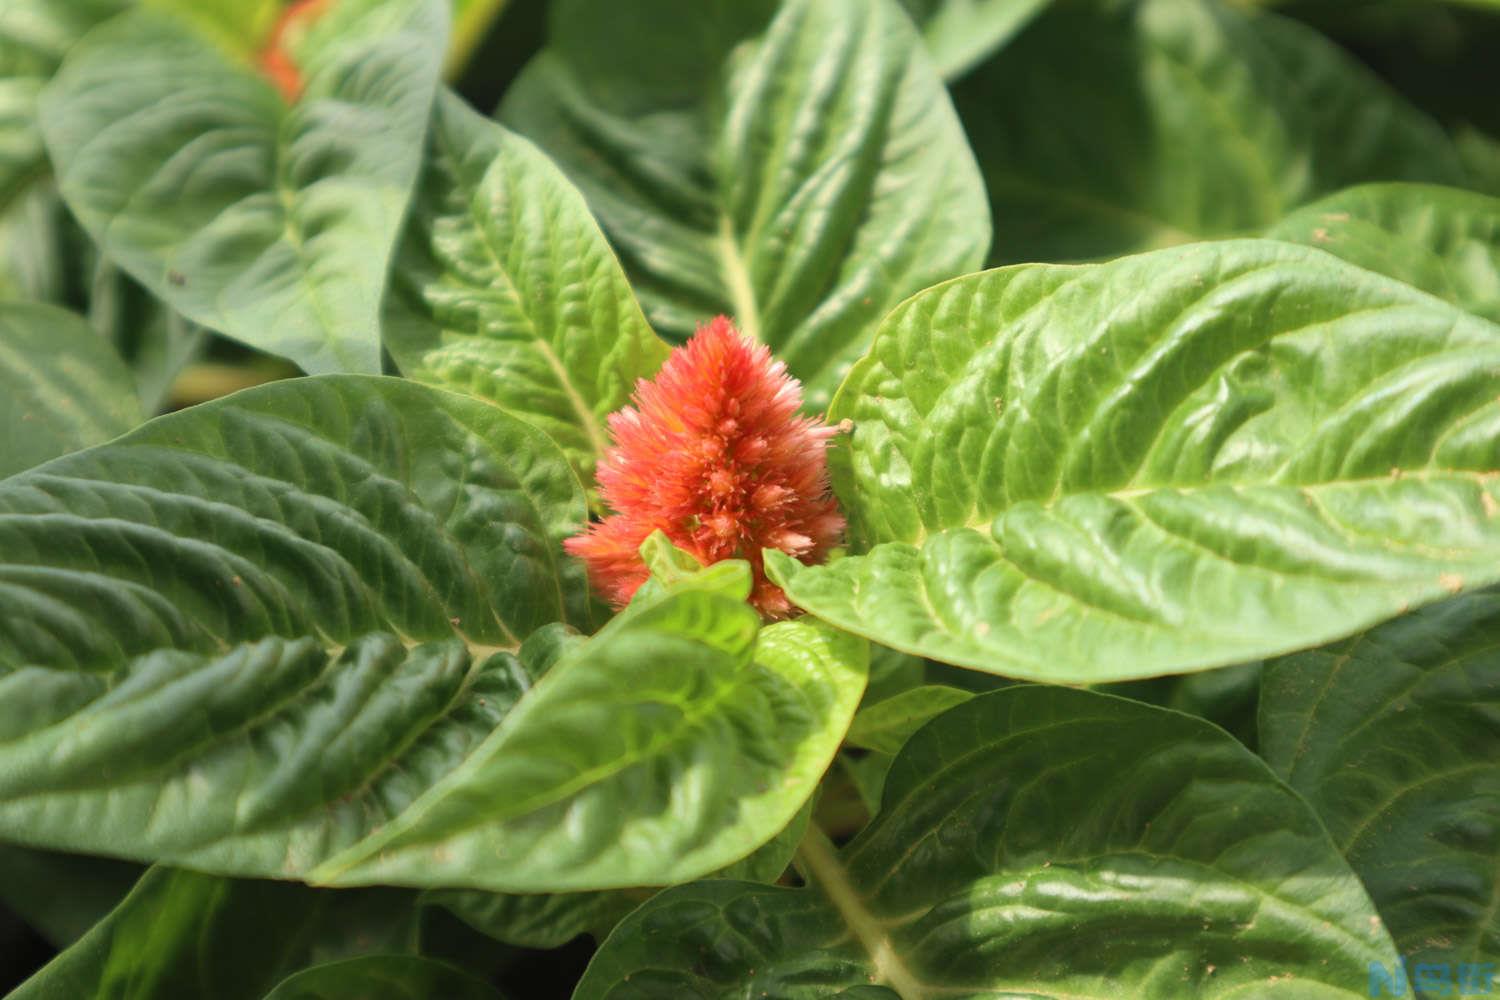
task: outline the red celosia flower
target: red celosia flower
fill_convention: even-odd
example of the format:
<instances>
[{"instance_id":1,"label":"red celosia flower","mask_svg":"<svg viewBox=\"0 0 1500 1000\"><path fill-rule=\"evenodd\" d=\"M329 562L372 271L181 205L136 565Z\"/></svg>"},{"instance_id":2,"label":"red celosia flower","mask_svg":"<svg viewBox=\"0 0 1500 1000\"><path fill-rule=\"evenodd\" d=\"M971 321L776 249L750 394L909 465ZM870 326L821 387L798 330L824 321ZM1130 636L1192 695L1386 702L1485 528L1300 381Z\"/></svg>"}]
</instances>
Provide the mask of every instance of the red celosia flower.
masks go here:
<instances>
[{"instance_id":1,"label":"red celosia flower","mask_svg":"<svg viewBox=\"0 0 1500 1000\"><path fill-rule=\"evenodd\" d=\"M764 576L761 549L776 548L806 562L820 561L839 538L845 524L829 491L826 457L827 440L838 432L818 419L799 416L800 386L766 348L740 335L728 319L722 316L700 328L684 346L674 350L654 380L639 382L632 403L608 418L615 443L597 468L602 498L616 512L565 543L568 551L586 561L596 587L616 606L623 606L650 575L637 549L655 529L706 565L732 557L749 560L755 572L751 603L770 618L785 617L791 608L783 592Z\"/></svg>"},{"instance_id":2,"label":"red celosia flower","mask_svg":"<svg viewBox=\"0 0 1500 1000\"><path fill-rule=\"evenodd\" d=\"M289 53L291 36L295 31L302 30L325 11L331 0L292 0L280 14L260 55L260 69L276 86L287 103L293 103L300 97L304 84L301 72Z\"/></svg>"}]
</instances>

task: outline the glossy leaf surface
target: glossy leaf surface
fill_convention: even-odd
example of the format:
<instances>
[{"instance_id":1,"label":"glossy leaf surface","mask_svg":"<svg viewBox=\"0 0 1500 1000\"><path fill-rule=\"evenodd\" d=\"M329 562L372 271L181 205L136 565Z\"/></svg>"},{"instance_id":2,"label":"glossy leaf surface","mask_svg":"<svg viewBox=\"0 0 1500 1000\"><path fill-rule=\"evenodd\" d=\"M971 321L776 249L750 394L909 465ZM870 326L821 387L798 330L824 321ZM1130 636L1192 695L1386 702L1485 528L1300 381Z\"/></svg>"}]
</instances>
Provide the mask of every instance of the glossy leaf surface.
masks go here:
<instances>
[{"instance_id":1,"label":"glossy leaf surface","mask_svg":"<svg viewBox=\"0 0 1500 1000\"><path fill-rule=\"evenodd\" d=\"M836 482L863 554L814 568L772 555L767 567L796 604L833 623L895 648L1007 676L1074 682L1117 680L1245 661L1339 638L1412 606L1496 580L1500 563L1500 328L1405 286L1290 244L1247 241L1184 247L1092 266L1021 266L960 279L911 299L892 314L841 392L830 415L856 424Z\"/></svg>"},{"instance_id":2,"label":"glossy leaf surface","mask_svg":"<svg viewBox=\"0 0 1500 1000\"><path fill-rule=\"evenodd\" d=\"M1500 954L1500 922L1494 901L1500 894L1500 714L1500 658L1496 638L1500 623L1500 595L1491 589L1416 611L1335 645L1282 658L1266 665L1260 708L1261 746L1266 760L1317 809L1344 855L1364 882L1401 949L1412 963L1457 966L1496 961Z\"/></svg>"},{"instance_id":3,"label":"glossy leaf surface","mask_svg":"<svg viewBox=\"0 0 1500 1000\"><path fill-rule=\"evenodd\" d=\"M563 559L559 541L583 520L583 497L561 454L537 431L485 404L391 379L338 377L280 383L157 420L113 444L70 456L0 483L0 690L4 793L0 829L17 841L153 859L187 860L218 871L294 878L406 807L485 738L528 682L513 656L486 654L559 617L586 621L582 575Z\"/></svg>"},{"instance_id":4,"label":"glossy leaf surface","mask_svg":"<svg viewBox=\"0 0 1500 1000\"><path fill-rule=\"evenodd\" d=\"M939 717L912 737L890 771L879 817L841 852L812 837L800 857L815 889L793 889L707 881L664 891L623 922L596 955L576 994L578 1000L605 998L773 996L796 1000L885 987L906 1000L943 997L1116 998L1290 997L1341 1000L1365 997L1368 964L1396 962L1394 950L1368 899L1308 806L1237 742L1201 720L1107 696L1058 688L1020 687L977 697Z\"/></svg>"}]
</instances>

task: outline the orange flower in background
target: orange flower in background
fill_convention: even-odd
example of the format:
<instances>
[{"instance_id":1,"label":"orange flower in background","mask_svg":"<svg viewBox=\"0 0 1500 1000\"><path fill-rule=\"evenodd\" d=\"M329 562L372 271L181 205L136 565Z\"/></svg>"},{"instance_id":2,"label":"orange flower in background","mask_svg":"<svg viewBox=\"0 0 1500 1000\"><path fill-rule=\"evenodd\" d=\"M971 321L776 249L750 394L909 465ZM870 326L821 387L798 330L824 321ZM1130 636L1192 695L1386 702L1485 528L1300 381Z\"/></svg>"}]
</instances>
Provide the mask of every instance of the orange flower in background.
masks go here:
<instances>
[{"instance_id":1,"label":"orange flower in background","mask_svg":"<svg viewBox=\"0 0 1500 1000\"><path fill-rule=\"evenodd\" d=\"M281 12L260 54L260 69L278 89L287 103L293 103L300 97L304 84L301 72L290 54L291 41L296 31L303 30L325 12L332 0L293 0Z\"/></svg>"},{"instance_id":2,"label":"orange flower in background","mask_svg":"<svg viewBox=\"0 0 1500 1000\"><path fill-rule=\"evenodd\" d=\"M609 416L614 443L597 468L602 498L615 513L565 543L567 550L586 561L594 584L616 607L625 605L650 575L637 549L655 529L706 565L730 558L748 559L755 573L750 602L770 618L784 617L792 610L783 592L764 576L761 549L775 548L808 563L821 561L843 532L844 521L829 490L826 456L829 439L838 432L818 419L800 416L801 388L766 346L744 338L724 316L700 328L686 344L674 350L654 380L639 382L631 405Z\"/></svg>"}]
</instances>

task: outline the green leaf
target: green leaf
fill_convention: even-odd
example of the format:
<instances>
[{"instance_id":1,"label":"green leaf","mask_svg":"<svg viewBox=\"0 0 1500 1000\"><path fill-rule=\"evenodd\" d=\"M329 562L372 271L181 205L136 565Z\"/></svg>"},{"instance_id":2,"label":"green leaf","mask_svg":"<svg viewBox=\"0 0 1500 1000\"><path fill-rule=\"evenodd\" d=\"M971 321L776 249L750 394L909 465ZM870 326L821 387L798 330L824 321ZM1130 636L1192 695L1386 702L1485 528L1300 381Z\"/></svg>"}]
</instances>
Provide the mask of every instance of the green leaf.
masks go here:
<instances>
[{"instance_id":1,"label":"green leaf","mask_svg":"<svg viewBox=\"0 0 1500 1000\"><path fill-rule=\"evenodd\" d=\"M862 708L856 716L847 737L848 744L887 754L895 754L913 733L932 718L972 697L970 692L942 685L921 685Z\"/></svg>"},{"instance_id":2,"label":"green leaf","mask_svg":"<svg viewBox=\"0 0 1500 1000\"><path fill-rule=\"evenodd\" d=\"M1469 312L1500 321L1500 198L1429 185L1380 184L1355 187L1301 208L1268 230L1266 236L1318 247L1352 263L1416 286Z\"/></svg>"},{"instance_id":3,"label":"green leaf","mask_svg":"<svg viewBox=\"0 0 1500 1000\"><path fill-rule=\"evenodd\" d=\"M1441 129L1317 32L1296 23L1215 0L1092 0L1051 6L992 60L957 86L954 98L984 174L995 217L994 262L1081 260L1264 229L1296 206L1327 193L1368 180L1404 180L1459 184L1463 176L1453 145Z\"/></svg>"},{"instance_id":4,"label":"green leaf","mask_svg":"<svg viewBox=\"0 0 1500 1000\"><path fill-rule=\"evenodd\" d=\"M0 477L24 470L61 454L97 444L123 433L144 420L132 376L108 341L71 313L51 306L14 302L0 302L0 449Z\"/></svg>"},{"instance_id":5,"label":"green leaf","mask_svg":"<svg viewBox=\"0 0 1500 1000\"><path fill-rule=\"evenodd\" d=\"M630 889L548 894L510 894L460 890L430 890L423 894L423 902L444 907L475 930L509 945L537 949L555 949L586 933L601 941L620 920L654 893L651 889ZM779 833L748 856L711 874L710 878L738 879L770 883L782 877L807 829L814 799L809 798L789 824Z\"/></svg>"},{"instance_id":6,"label":"green leaf","mask_svg":"<svg viewBox=\"0 0 1500 1000\"><path fill-rule=\"evenodd\" d=\"M1021 265L956 280L913 298L893 312L834 403L831 419L853 419L853 441L838 452L837 484L856 539L871 551L813 568L768 552L767 570L797 604L836 625L907 652L1012 677L1092 684L1241 662L1330 641L1419 604L1500 579L1500 329L1403 285L1306 248L1265 241L1239 241L1171 249L1094 266Z\"/></svg>"},{"instance_id":7,"label":"green leaf","mask_svg":"<svg viewBox=\"0 0 1500 1000\"><path fill-rule=\"evenodd\" d=\"M457 968L435 960L412 955L370 955L321 964L293 974L265 996L265 1000L413 1000L500 1000L500 994L488 984Z\"/></svg>"},{"instance_id":8,"label":"green leaf","mask_svg":"<svg viewBox=\"0 0 1500 1000\"><path fill-rule=\"evenodd\" d=\"M586 483L609 442L604 417L627 403L637 380L655 374L668 350L650 331L618 264L578 192L531 143L471 111L456 95L442 96L429 137L429 156L400 252L385 318L386 345L408 376L487 399L527 419L558 441Z\"/></svg>"},{"instance_id":9,"label":"green leaf","mask_svg":"<svg viewBox=\"0 0 1500 1000\"><path fill-rule=\"evenodd\" d=\"M597 0L572 0L555 11L553 44L522 73L501 107L504 119L552 156L580 188L615 246L655 329L679 340L716 313L732 313L741 329L767 343L806 386L808 408L821 409L886 310L916 290L979 265L990 238L980 178L945 90L909 21L893 0L790 0L761 32L768 5L654 0L646 11Z\"/></svg>"},{"instance_id":10,"label":"green leaf","mask_svg":"<svg viewBox=\"0 0 1500 1000\"><path fill-rule=\"evenodd\" d=\"M400 380L346 376L282 382L157 420L113 444L70 456L0 484L0 765L0 836L26 843L169 861L213 872L357 884L373 882L547 892L659 884L702 875L745 856L783 829L810 795L844 735L865 683L865 643L811 621L765 628L744 601L749 567L724 563L632 607L587 643L566 643L535 689L513 648L540 625L584 612L582 566L562 559L558 542L583 522L582 495L560 452L539 432L495 407ZM740 576L729 597L723 574Z\"/></svg>"},{"instance_id":11,"label":"green leaf","mask_svg":"<svg viewBox=\"0 0 1500 1000\"><path fill-rule=\"evenodd\" d=\"M508 945L532 949L556 949L585 933L601 938L650 892L639 890L617 890L548 894L511 894L482 892L471 890L431 890L423 895L424 901L444 908L479 932Z\"/></svg>"},{"instance_id":12,"label":"green leaf","mask_svg":"<svg viewBox=\"0 0 1500 1000\"><path fill-rule=\"evenodd\" d=\"M370 950L412 950L416 944L411 894L386 890L331 892L273 881L239 881L159 867L149 871L111 914L10 995L10 1000L71 1000L86 997L132 1000L201 997L216 1000L258 1000L285 975L306 964Z\"/></svg>"},{"instance_id":13,"label":"green leaf","mask_svg":"<svg viewBox=\"0 0 1500 1000\"><path fill-rule=\"evenodd\" d=\"M251 68L237 64L176 17L152 10L131 11L88 33L41 96L41 126L67 203L106 254L185 317L254 346L290 358L309 372L379 372L379 313L388 265L419 168L422 144L446 39L446 0L342 0L310 28L296 56L306 80L305 94L291 107Z\"/></svg>"},{"instance_id":14,"label":"green leaf","mask_svg":"<svg viewBox=\"0 0 1500 1000\"><path fill-rule=\"evenodd\" d=\"M562 617L587 624L583 573L559 548L585 519L581 491L561 454L540 432L488 405L395 379L346 376L281 382L156 420L116 442L55 461L0 484L0 837L24 843L183 863L226 873L298 878L409 807L475 751L530 682L513 654L487 655Z\"/></svg>"},{"instance_id":15,"label":"green leaf","mask_svg":"<svg viewBox=\"0 0 1500 1000\"><path fill-rule=\"evenodd\" d=\"M37 180L46 175L49 169L36 119L38 94L56 69L70 45L89 28L124 9L130 0L7 0L0 8L0 217Z\"/></svg>"},{"instance_id":16,"label":"green leaf","mask_svg":"<svg viewBox=\"0 0 1500 1000\"><path fill-rule=\"evenodd\" d=\"M1262 751L1269 764L1312 803L1379 908L1403 954L1413 963L1493 962L1500 953L1500 875L1500 730L1495 721L1500 698L1500 593L1486 590L1422 609L1332 646L1288 656L1266 664L1261 700L1260 725Z\"/></svg>"},{"instance_id":17,"label":"green leaf","mask_svg":"<svg viewBox=\"0 0 1500 1000\"><path fill-rule=\"evenodd\" d=\"M1052 0L900 0L919 28L934 61L944 76L950 78L958 76L991 54L1018 32Z\"/></svg>"},{"instance_id":18,"label":"green leaf","mask_svg":"<svg viewBox=\"0 0 1500 1000\"><path fill-rule=\"evenodd\" d=\"M747 855L786 827L811 794L838 747L863 690L867 654L862 641L810 621L786 622L758 630L758 616L742 601L703 591L684 591L615 621L554 665L458 772L431 788L425 801L312 871L313 880L330 884L407 883L468 884L503 892L569 891L665 884L701 876Z\"/></svg>"},{"instance_id":19,"label":"green leaf","mask_svg":"<svg viewBox=\"0 0 1500 1000\"><path fill-rule=\"evenodd\" d=\"M141 866L109 859L36 850L0 844L0 901L58 948L64 948L81 937L120 902L142 875Z\"/></svg>"},{"instance_id":20,"label":"green leaf","mask_svg":"<svg viewBox=\"0 0 1500 1000\"><path fill-rule=\"evenodd\" d=\"M1108 696L1067 689L1019 687L977 697L941 716L911 738L891 769L880 814L855 841L839 852L815 833L804 842L800 863L815 889L791 889L727 882L706 882L665 890L622 922L596 955L574 998L740 997L823 998L845 987L886 985L906 1000L940 997L1133 998L1168 1000L1240 997L1365 998L1369 962L1396 963L1395 952L1363 890L1306 804L1236 741L1202 720Z\"/></svg>"}]
</instances>

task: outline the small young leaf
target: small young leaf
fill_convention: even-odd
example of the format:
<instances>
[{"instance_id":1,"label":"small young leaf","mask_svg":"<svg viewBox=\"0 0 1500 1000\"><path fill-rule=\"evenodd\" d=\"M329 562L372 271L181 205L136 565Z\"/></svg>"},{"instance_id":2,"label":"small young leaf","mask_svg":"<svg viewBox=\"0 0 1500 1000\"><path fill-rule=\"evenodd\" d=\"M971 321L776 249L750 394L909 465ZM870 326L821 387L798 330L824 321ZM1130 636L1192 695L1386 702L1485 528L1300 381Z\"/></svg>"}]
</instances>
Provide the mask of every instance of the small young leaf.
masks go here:
<instances>
[{"instance_id":1,"label":"small young leaf","mask_svg":"<svg viewBox=\"0 0 1500 1000\"><path fill-rule=\"evenodd\" d=\"M144 419L133 377L108 341L73 314L51 306L0 301L0 478L69 452L100 443L129 430Z\"/></svg>"},{"instance_id":2,"label":"small young leaf","mask_svg":"<svg viewBox=\"0 0 1500 1000\"><path fill-rule=\"evenodd\" d=\"M41 98L41 124L65 200L107 255L185 317L261 349L286 356L311 373L380 371L379 313L387 270L417 174L446 38L448 0L341 0L311 26L296 56L306 90L289 106L254 68L239 64L177 16L154 10L133 10L93 30L75 47Z\"/></svg>"},{"instance_id":3,"label":"small young leaf","mask_svg":"<svg viewBox=\"0 0 1500 1000\"><path fill-rule=\"evenodd\" d=\"M649 329L619 266L580 195L531 143L473 112L454 94L441 96L428 141L428 159L401 249L384 320L386 344L406 375L483 398L514 412L549 434L563 448L586 483L608 443L605 416L626 404L637 380L654 375L668 351Z\"/></svg>"},{"instance_id":4,"label":"small young leaf","mask_svg":"<svg viewBox=\"0 0 1500 1000\"><path fill-rule=\"evenodd\" d=\"M880 816L841 852L814 833L804 843L800 865L815 887L798 890L731 882L705 882L664 890L620 924L596 955L574 995L577 1000L739 996L821 1000L843 989L890 987L902 998L1022 996L1039 1000L1127 996L1153 1000L1277 997L1346 1000L1365 997L1369 963L1394 966L1399 959L1370 902L1310 808L1239 743L1202 720L1104 695L1058 688L1018 687L974 698L937 718L910 739L890 771Z\"/></svg>"},{"instance_id":5,"label":"small young leaf","mask_svg":"<svg viewBox=\"0 0 1500 1000\"><path fill-rule=\"evenodd\" d=\"M954 98L982 169L995 217L994 263L1093 259L1202 239L1259 231L1312 198L1361 182L1387 179L1459 184L1464 176L1453 144L1443 130L1316 31L1287 19L1216 0L1087 0L1052 4L998 56L956 85Z\"/></svg>"},{"instance_id":6,"label":"small young leaf","mask_svg":"<svg viewBox=\"0 0 1500 1000\"><path fill-rule=\"evenodd\" d=\"M988 246L989 230L980 177L942 84L909 21L893 0L790 0L762 30L768 4L656 0L646 11L601 0L573 0L556 10L552 46L532 63L508 93L501 116L552 156L581 189L618 251L653 324L663 334L683 339L714 313L730 313L743 331L768 343L807 388L808 407L822 410L848 366L863 350L879 318L895 303L925 286L976 267Z\"/></svg>"},{"instance_id":7,"label":"small young leaf","mask_svg":"<svg viewBox=\"0 0 1500 1000\"><path fill-rule=\"evenodd\" d=\"M1237 663L1333 640L1416 605L1500 579L1500 328L1405 286L1310 249L1266 241L1236 241L1171 249L1094 266L1022 265L958 279L913 298L894 311L834 402L833 419L851 418L856 428L834 477L857 540L873 550L813 568L768 552L767 570L798 606L874 641L947 662L1018 678L1095 683Z\"/></svg>"},{"instance_id":8,"label":"small young leaf","mask_svg":"<svg viewBox=\"0 0 1500 1000\"><path fill-rule=\"evenodd\" d=\"M1297 210L1268 230L1267 237L1318 247L1347 261L1407 283L1446 300L1465 311L1500 321L1500 198L1432 185L1404 184L1373 184L1348 189Z\"/></svg>"},{"instance_id":9,"label":"small young leaf","mask_svg":"<svg viewBox=\"0 0 1500 1000\"><path fill-rule=\"evenodd\" d=\"M1266 760L1313 805L1380 910L1402 952L1412 964L1493 962L1500 953L1500 919L1494 902L1500 892L1500 735L1495 720L1500 701L1500 593L1486 590L1422 609L1332 646L1285 657L1266 664L1260 711L1261 747Z\"/></svg>"}]
</instances>

